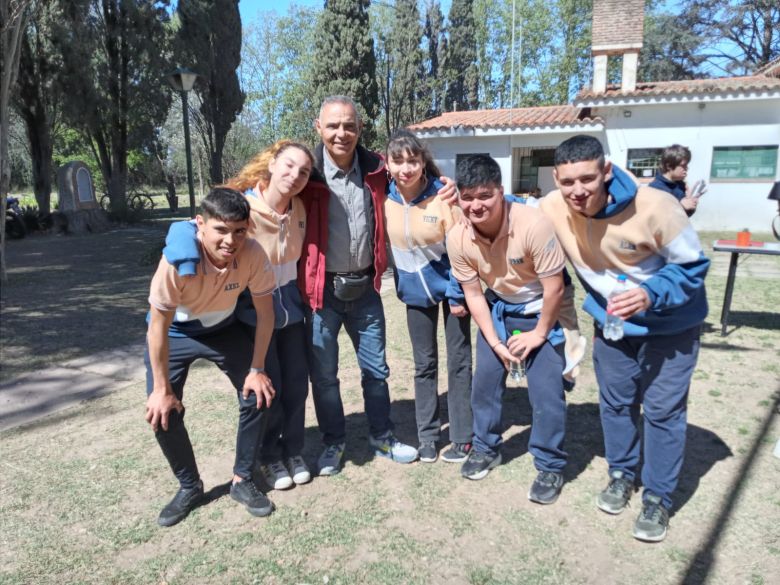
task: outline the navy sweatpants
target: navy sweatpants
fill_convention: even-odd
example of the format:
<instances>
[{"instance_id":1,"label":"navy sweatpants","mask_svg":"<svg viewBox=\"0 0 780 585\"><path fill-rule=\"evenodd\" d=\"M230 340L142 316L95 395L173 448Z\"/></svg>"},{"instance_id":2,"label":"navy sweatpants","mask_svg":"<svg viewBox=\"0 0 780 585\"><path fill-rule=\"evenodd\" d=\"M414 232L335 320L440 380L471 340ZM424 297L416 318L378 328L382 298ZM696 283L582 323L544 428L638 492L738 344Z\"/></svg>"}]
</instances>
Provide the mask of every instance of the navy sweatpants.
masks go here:
<instances>
[{"instance_id":1,"label":"navy sweatpants","mask_svg":"<svg viewBox=\"0 0 780 585\"><path fill-rule=\"evenodd\" d=\"M596 327L593 348L593 361L600 389L600 412L604 436L606 457L610 471L621 470L627 478L634 479L640 459L639 424L641 407L643 414L644 463L641 476L645 498L649 493L660 497L667 510L672 506L671 494L676 487L683 460L687 423L687 399L691 377L695 368L699 350L700 325L678 334L637 337L626 337L617 341L605 340L600 328Z\"/></svg>"},{"instance_id":2,"label":"navy sweatpants","mask_svg":"<svg viewBox=\"0 0 780 585\"><path fill-rule=\"evenodd\" d=\"M261 421L263 410L258 410L255 393L251 392L246 400L242 395L242 388L252 360L253 340L238 322L234 323L211 334L194 337L169 337L169 378L174 394L181 400L190 365L197 359L201 358L215 363L228 377L236 390L239 403L239 420L236 444L236 452L233 473L244 479L250 479L262 428ZM182 488L191 489L197 485L200 477L191 443L183 420L185 412L172 411L169 416L168 430L158 429L155 435L159 444ZM153 391L152 371L147 347L145 354L147 395Z\"/></svg>"},{"instance_id":3,"label":"navy sweatpants","mask_svg":"<svg viewBox=\"0 0 780 585\"><path fill-rule=\"evenodd\" d=\"M534 458L534 464L538 471L561 472L565 466L567 455L563 449L566 421L566 405L562 374L565 361L562 342L556 346L547 341L527 357L526 364L529 399L532 409L532 427L528 450ZM502 399L506 384L507 372L502 362L489 346L480 331L477 338L476 368L474 372L471 398L474 424L473 447L476 451L496 455L502 442L501 431ZM524 318L506 317L507 330L531 331L536 325L538 317Z\"/></svg>"}]
</instances>

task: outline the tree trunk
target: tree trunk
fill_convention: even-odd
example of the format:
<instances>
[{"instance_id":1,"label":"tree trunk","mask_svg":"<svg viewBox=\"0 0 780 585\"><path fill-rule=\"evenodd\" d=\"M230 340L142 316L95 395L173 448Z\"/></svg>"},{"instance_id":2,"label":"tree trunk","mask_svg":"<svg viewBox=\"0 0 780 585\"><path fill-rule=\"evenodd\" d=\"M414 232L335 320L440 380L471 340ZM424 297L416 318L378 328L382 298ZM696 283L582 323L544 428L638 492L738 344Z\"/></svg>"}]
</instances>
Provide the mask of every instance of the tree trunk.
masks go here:
<instances>
[{"instance_id":1,"label":"tree trunk","mask_svg":"<svg viewBox=\"0 0 780 585\"><path fill-rule=\"evenodd\" d=\"M33 188L39 211L48 215L51 208L50 203L52 183L52 162L53 144L50 125L44 112L38 111L35 119L25 118L26 128L30 149L32 168Z\"/></svg>"}]
</instances>

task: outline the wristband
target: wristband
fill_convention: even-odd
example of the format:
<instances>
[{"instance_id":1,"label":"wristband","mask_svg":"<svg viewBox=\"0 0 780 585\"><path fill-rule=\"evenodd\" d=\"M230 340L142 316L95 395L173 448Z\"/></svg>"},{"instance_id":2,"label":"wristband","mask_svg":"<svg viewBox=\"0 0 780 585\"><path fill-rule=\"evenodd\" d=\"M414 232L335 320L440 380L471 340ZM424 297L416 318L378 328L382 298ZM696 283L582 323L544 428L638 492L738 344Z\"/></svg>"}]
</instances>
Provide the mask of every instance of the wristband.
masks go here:
<instances>
[{"instance_id":1,"label":"wristband","mask_svg":"<svg viewBox=\"0 0 780 585\"><path fill-rule=\"evenodd\" d=\"M250 367L249 369L249 373L264 373L265 371L265 369L261 367L261 368Z\"/></svg>"},{"instance_id":2,"label":"wristband","mask_svg":"<svg viewBox=\"0 0 780 585\"><path fill-rule=\"evenodd\" d=\"M491 350L495 350L496 347L503 344L503 343L500 339L497 343L491 346Z\"/></svg>"}]
</instances>

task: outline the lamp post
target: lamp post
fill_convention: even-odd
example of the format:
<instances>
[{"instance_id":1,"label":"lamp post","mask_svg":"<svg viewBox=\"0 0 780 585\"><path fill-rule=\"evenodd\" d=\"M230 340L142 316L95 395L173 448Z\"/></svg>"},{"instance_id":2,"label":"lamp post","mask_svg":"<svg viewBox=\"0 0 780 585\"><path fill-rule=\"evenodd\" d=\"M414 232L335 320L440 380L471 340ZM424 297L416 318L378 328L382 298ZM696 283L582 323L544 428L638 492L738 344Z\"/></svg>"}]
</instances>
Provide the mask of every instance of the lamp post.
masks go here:
<instances>
[{"instance_id":1,"label":"lamp post","mask_svg":"<svg viewBox=\"0 0 780 585\"><path fill-rule=\"evenodd\" d=\"M195 202L190 139L188 107L188 99L187 94L193 87L199 75L196 73L186 68L179 68L167 75L167 80L171 87L180 94L182 102L183 123L184 129L186 162L189 193L190 216L195 218Z\"/></svg>"}]
</instances>

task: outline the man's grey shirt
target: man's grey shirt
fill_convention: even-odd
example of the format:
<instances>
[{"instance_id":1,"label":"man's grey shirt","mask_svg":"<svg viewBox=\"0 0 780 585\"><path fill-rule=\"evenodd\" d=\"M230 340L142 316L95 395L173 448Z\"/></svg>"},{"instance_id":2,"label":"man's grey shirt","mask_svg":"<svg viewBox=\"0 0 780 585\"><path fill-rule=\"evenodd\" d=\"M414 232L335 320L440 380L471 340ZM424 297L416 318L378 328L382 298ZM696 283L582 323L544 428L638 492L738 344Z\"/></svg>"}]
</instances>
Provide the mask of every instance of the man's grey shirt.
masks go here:
<instances>
[{"instance_id":1,"label":"man's grey shirt","mask_svg":"<svg viewBox=\"0 0 780 585\"><path fill-rule=\"evenodd\" d=\"M354 155L352 166L347 173L341 170L328 155L327 150L323 150L324 173L330 193L328 213L328 244L326 256L326 272L353 272L366 269L373 264L373 236L375 223L370 190L363 182L357 154Z\"/></svg>"}]
</instances>

